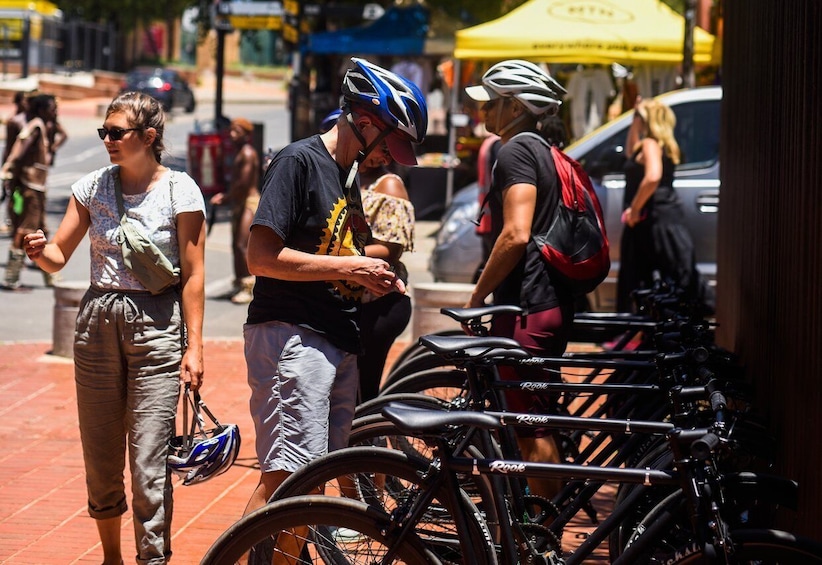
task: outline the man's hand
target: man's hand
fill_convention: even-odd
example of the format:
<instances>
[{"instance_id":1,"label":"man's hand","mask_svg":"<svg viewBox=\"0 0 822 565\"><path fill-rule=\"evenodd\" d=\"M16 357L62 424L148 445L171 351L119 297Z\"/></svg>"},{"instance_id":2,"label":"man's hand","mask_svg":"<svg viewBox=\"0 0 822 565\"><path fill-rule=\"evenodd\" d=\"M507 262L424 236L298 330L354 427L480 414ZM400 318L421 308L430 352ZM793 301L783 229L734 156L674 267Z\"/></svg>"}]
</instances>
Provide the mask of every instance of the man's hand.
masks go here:
<instances>
[{"instance_id":1,"label":"man's hand","mask_svg":"<svg viewBox=\"0 0 822 565\"><path fill-rule=\"evenodd\" d=\"M373 294L377 296L383 296L391 292L398 292L402 294L406 294L406 288L403 282L391 269L390 265L385 261L380 259L365 257L359 257L356 264L352 270L353 280L367 289Z\"/></svg>"}]
</instances>

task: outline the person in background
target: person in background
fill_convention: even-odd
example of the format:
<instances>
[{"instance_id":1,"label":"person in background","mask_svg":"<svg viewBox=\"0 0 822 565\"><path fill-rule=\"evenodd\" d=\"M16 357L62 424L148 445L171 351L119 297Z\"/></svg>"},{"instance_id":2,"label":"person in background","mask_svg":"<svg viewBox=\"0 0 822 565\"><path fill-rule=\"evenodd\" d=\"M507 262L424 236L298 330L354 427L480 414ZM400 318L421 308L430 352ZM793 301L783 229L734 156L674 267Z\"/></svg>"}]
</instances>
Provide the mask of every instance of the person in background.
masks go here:
<instances>
[{"instance_id":1,"label":"person in background","mask_svg":"<svg viewBox=\"0 0 822 565\"><path fill-rule=\"evenodd\" d=\"M680 163L680 150L674 135L676 118L670 107L656 100L638 98L632 123L627 133L625 170L626 184L624 193L622 221L624 225L620 246L621 262L617 288L617 311L622 312L633 312L634 305L631 293L635 289L652 287L654 270L684 291L687 297L696 298L700 287L700 276L696 269L695 252L691 234L682 221L684 214L681 202L673 186L675 166Z\"/></svg>"},{"instance_id":2,"label":"person in background","mask_svg":"<svg viewBox=\"0 0 822 565\"><path fill-rule=\"evenodd\" d=\"M232 163L228 192L215 194L209 202L215 206L226 204L231 205L231 226L234 280L233 284L234 290L231 301L236 304L246 304L251 301L255 278L249 272L247 261L248 244L251 225L260 200L260 183L261 169L260 156L252 142L253 126L250 121L244 118L237 118L231 121L229 133L236 150L236 155Z\"/></svg>"},{"instance_id":3,"label":"person in background","mask_svg":"<svg viewBox=\"0 0 822 565\"><path fill-rule=\"evenodd\" d=\"M397 175L380 168L360 169L361 198L366 219L371 230L371 239L365 250L366 256L381 258L388 262L392 271L408 286L408 271L400 259L404 251L413 251L415 215L403 180ZM386 359L395 340L404 331L410 320L412 312L411 298L406 294L390 293L378 298L366 290L362 299L360 326L363 352L357 357L360 374L360 403L375 398L378 394Z\"/></svg>"},{"instance_id":4,"label":"person in background","mask_svg":"<svg viewBox=\"0 0 822 565\"><path fill-rule=\"evenodd\" d=\"M88 512L96 522L106 565L122 564L121 517L128 510L123 479L127 451L131 478L132 506L138 564L164 565L171 558L172 476L167 464L169 440L173 437L181 382L195 391L201 386L204 374L202 333L204 306L205 205L200 189L186 173L173 171L161 164L165 115L159 102L146 94L127 92L111 101L99 133L112 164L83 177L74 184L65 215L51 243L40 230L25 236L25 253L41 268L52 273L64 267L87 233L90 241L90 285L81 302L75 330L74 357L79 423L88 492ZM150 294L125 265L118 239L120 220L115 185L120 186L127 219L154 243L180 272L178 284L159 294Z\"/></svg>"},{"instance_id":5,"label":"person in background","mask_svg":"<svg viewBox=\"0 0 822 565\"><path fill-rule=\"evenodd\" d=\"M20 275L25 262L25 254L22 248L24 236L36 230L46 231L46 181L51 158L47 130L47 124L56 118L56 102L53 96L45 94L37 94L28 99L26 124L19 132L5 162L2 167L2 178L11 186L13 203L12 216L12 240L4 280L3 288L7 290L17 290L21 288ZM47 286L51 286L53 278L44 272L44 279Z\"/></svg>"},{"instance_id":6,"label":"person in background","mask_svg":"<svg viewBox=\"0 0 822 565\"><path fill-rule=\"evenodd\" d=\"M6 120L6 132L5 143L2 158L0 165L4 164L7 160L16 139L19 133L23 128L28 120L27 113L27 95L24 91L19 91L14 94L13 100L15 108L13 115ZM3 224L0 228L4 234L12 234L13 231L12 224L14 213L14 201L13 197L14 189L12 185L11 179L3 179L2 184L2 194L0 194L0 202L6 201L6 217Z\"/></svg>"},{"instance_id":7,"label":"person in background","mask_svg":"<svg viewBox=\"0 0 822 565\"><path fill-rule=\"evenodd\" d=\"M57 150L65 144L68 139L68 135L64 128L57 118L57 109L55 109L55 119L47 123L47 134L49 142L50 160L50 166L54 166Z\"/></svg>"},{"instance_id":8,"label":"person in background","mask_svg":"<svg viewBox=\"0 0 822 565\"><path fill-rule=\"evenodd\" d=\"M481 84L465 88L469 97L483 103L481 110L487 131L502 138L493 170L488 202L491 218L491 252L465 308L481 307L493 292L494 304L512 304L522 308L524 314L495 317L490 333L515 339L527 350L537 356L559 356L565 351L574 315L574 299L570 290L553 281L545 263L532 239L532 234L547 231L555 212L560 195L559 180L548 148L534 136L517 134L530 131L539 136L539 124L558 112L564 90L546 71L532 63L519 60L508 60L494 65L483 75ZM560 456L553 436L529 429L518 436L522 456L529 461L559 461ZM545 411L545 407L537 406L532 395L511 393L507 397L508 407L514 412ZM529 486L534 494L550 498L560 487L559 481L529 479ZM519 368L515 376L511 370L500 371L501 377L545 380L552 378L541 370Z\"/></svg>"},{"instance_id":9,"label":"person in background","mask_svg":"<svg viewBox=\"0 0 822 565\"><path fill-rule=\"evenodd\" d=\"M259 208L251 229L248 255L250 272L257 277L244 334L245 352L251 396L250 409L256 432L256 447L261 476L243 514L261 507L286 477L311 460L327 452L346 446L356 403L359 376L356 359L361 350L359 330L360 300L364 290L378 298L391 292L406 293L403 281L392 271L388 260L364 256L369 233L356 180L358 167L379 168L394 160L409 166L417 163L412 144L424 141L428 118L423 94L412 83L363 59L354 58L342 81L343 110L334 127L327 132L296 141L279 152L265 173Z\"/></svg>"}]
</instances>

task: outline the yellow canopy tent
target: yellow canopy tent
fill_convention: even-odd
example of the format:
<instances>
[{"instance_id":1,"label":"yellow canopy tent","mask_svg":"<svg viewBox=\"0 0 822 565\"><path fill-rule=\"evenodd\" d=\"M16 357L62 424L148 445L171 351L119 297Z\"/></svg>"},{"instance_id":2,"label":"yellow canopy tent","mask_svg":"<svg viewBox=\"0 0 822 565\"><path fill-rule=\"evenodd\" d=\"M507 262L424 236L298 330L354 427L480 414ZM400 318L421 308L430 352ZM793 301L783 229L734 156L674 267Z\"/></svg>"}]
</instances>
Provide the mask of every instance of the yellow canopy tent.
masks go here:
<instances>
[{"instance_id":1,"label":"yellow canopy tent","mask_svg":"<svg viewBox=\"0 0 822 565\"><path fill-rule=\"evenodd\" d=\"M457 31L454 55L457 59L503 60L516 58L555 63L608 64L615 62L626 64L681 63L683 54L684 18L658 0L531 0L502 17L487 23ZM699 64L716 64L718 50L714 52L714 36L700 28L694 30L694 63Z\"/></svg>"}]
</instances>

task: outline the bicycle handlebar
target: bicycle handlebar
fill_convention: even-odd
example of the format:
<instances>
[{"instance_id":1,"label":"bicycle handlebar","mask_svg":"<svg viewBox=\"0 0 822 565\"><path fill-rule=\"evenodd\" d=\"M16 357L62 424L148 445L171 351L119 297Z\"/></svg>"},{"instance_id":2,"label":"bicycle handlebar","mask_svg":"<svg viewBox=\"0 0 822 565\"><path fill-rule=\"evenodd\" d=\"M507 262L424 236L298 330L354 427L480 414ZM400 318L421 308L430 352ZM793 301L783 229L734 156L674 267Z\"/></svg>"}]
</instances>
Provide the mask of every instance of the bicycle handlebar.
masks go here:
<instances>
[{"instance_id":1,"label":"bicycle handlebar","mask_svg":"<svg viewBox=\"0 0 822 565\"><path fill-rule=\"evenodd\" d=\"M709 432L697 440L692 442L690 451L692 456L698 459L702 460L709 459L714 450L720 443L720 438L714 432Z\"/></svg>"}]
</instances>

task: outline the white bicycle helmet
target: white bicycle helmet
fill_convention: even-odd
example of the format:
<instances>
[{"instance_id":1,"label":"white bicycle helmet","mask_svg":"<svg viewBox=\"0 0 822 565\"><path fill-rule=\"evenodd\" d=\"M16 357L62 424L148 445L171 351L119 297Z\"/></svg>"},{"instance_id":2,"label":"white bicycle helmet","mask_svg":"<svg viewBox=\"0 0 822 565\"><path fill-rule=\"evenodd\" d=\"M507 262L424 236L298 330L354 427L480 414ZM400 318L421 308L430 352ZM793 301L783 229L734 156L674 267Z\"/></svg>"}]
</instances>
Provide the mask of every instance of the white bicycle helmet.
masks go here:
<instances>
[{"instance_id":1,"label":"white bicycle helmet","mask_svg":"<svg viewBox=\"0 0 822 565\"><path fill-rule=\"evenodd\" d=\"M172 438L169 444L168 466L174 473L182 478L184 486L200 483L217 476L228 470L237 458L241 443L239 428L236 424L221 425L202 401L198 392L191 393L186 386L184 397L183 435ZM201 409L206 413L216 426L206 431ZM187 415L189 404L193 410L191 422L188 428Z\"/></svg>"},{"instance_id":2,"label":"white bicycle helmet","mask_svg":"<svg viewBox=\"0 0 822 565\"><path fill-rule=\"evenodd\" d=\"M483 76L481 85L466 87L465 92L473 99L479 101L492 100L501 97L513 97L520 101L533 116L542 116L547 113L555 114L562 102L562 97L567 91L547 72L537 65L528 61L520 60L508 60L493 65Z\"/></svg>"}]
</instances>

